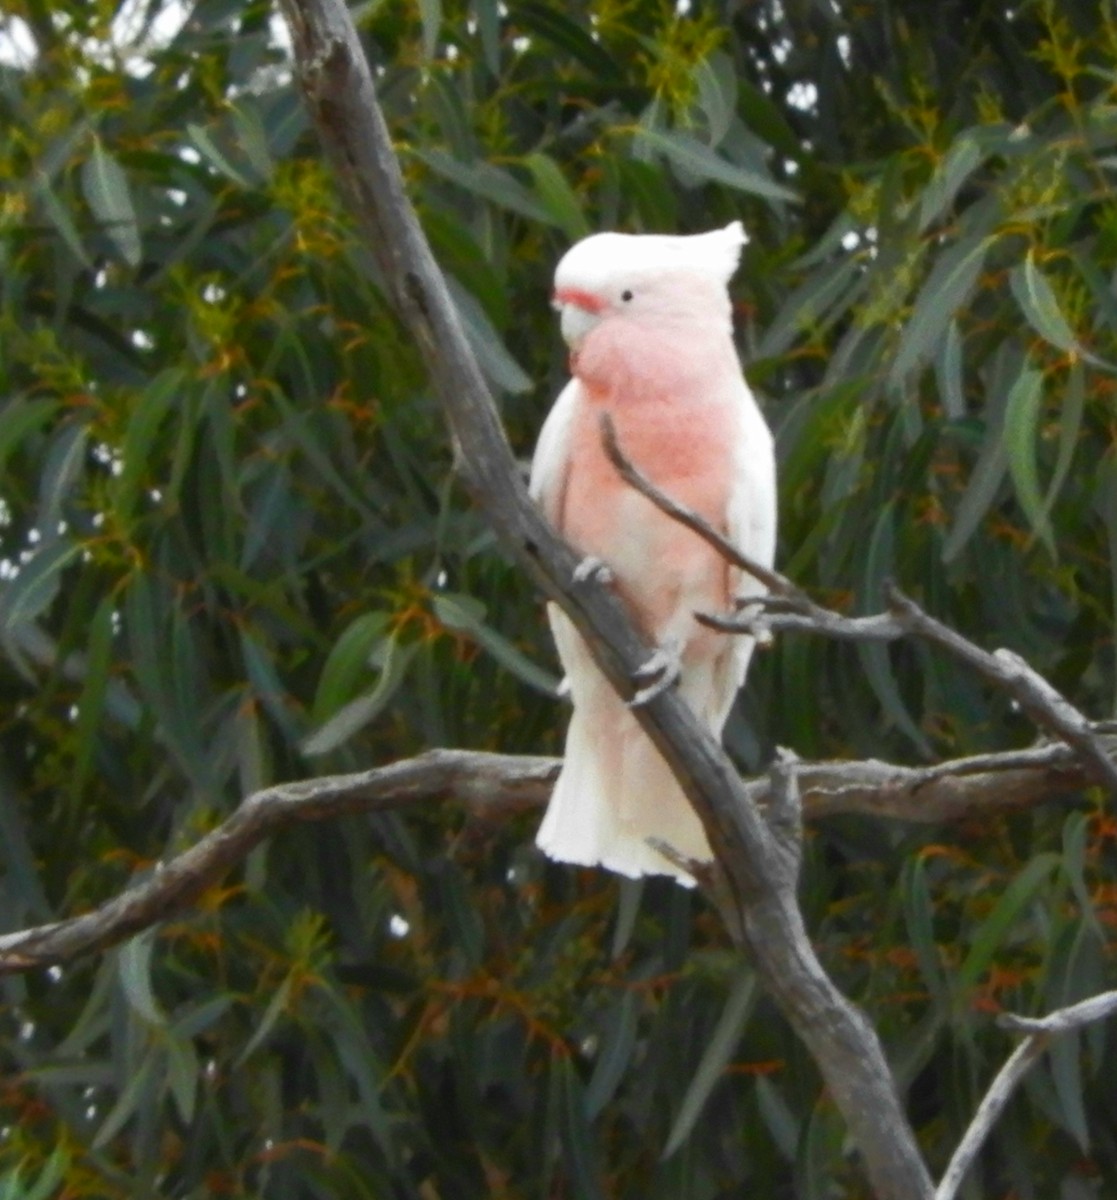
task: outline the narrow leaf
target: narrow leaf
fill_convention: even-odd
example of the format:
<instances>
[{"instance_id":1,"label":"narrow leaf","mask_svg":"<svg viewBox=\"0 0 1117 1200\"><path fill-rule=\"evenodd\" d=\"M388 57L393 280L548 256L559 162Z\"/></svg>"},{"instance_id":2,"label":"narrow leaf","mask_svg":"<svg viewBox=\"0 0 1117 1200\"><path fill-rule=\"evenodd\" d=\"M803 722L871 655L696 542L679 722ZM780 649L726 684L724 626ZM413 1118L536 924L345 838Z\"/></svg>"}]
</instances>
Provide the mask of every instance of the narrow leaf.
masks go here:
<instances>
[{"instance_id":1,"label":"narrow leaf","mask_svg":"<svg viewBox=\"0 0 1117 1200\"><path fill-rule=\"evenodd\" d=\"M560 1092L558 1119L558 1128L573 1200L604 1200L605 1196L595 1155L587 1116L583 1089L572 1062L564 1055L553 1062L552 1071L557 1072Z\"/></svg>"},{"instance_id":2,"label":"narrow leaf","mask_svg":"<svg viewBox=\"0 0 1117 1200\"><path fill-rule=\"evenodd\" d=\"M1052 852L1044 852L1035 857L1015 878L998 900L993 909L978 928L958 974L959 990L962 996L975 985L989 965L1022 912L1060 864L1060 856Z\"/></svg>"},{"instance_id":3,"label":"narrow leaf","mask_svg":"<svg viewBox=\"0 0 1117 1200\"><path fill-rule=\"evenodd\" d=\"M673 1154L690 1134L710 1094L721 1078L738 1045L746 1023L754 1005L757 987L756 975L750 967L745 967L739 973L717 1024L685 1093L662 1156L666 1158Z\"/></svg>"},{"instance_id":4,"label":"narrow leaf","mask_svg":"<svg viewBox=\"0 0 1117 1200\"><path fill-rule=\"evenodd\" d=\"M154 947L155 930L148 930L125 943L118 953L118 973L126 997L131 1008L152 1026L163 1026L167 1022L154 995L151 976L151 960Z\"/></svg>"},{"instance_id":5,"label":"narrow leaf","mask_svg":"<svg viewBox=\"0 0 1117 1200\"><path fill-rule=\"evenodd\" d=\"M142 247L138 222L125 172L115 158L105 150L100 140L96 139L82 170L82 186L85 197L96 220L101 224L127 264L137 268L142 260Z\"/></svg>"},{"instance_id":6,"label":"narrow leaf","mask_svg":"<svg viewBox=\"0 0 1117 1200\"><path fill-rule=\"evenodd\" d=\"M967 299L978 278L988 251L993 242L991 237L971 237L955 245L939 259L921 289L902 335L890 376L893 386L901 387L909 373L930 359L934 354L954 315Z\"/></svg>"},{"instance_id":7,"label":"narrow leaf","mask_svg":"<svg viewBox=\"0 0 1117 1200\"><path fill-rule=\"evenodd\" d=\"M330 652L322 671L312 710L312 722L319 724L339 709L352 695L361 680L370 669L370 657L374 649L386 640L391 619L390 613L372 612L360 615L346 627Z\"/></svg>"},{"instance_id":8,"label":"narrow leaf","mask_svg":"<svg viewBox=\"0 0 1117 1200\"><path fill-rule=\"evenodd\" d=\"M1008 465L1017 497L1033 531L1042 541L1052 556L1056 553L1053 535L1044 504L1039 482L1036 455L1039 417L1043 395L1043 373L1026 365L1010 391L1005 416L1004 434Z\"/></svg>"},{"instance_id":9,"label":"narrow leaf","mask_svg":"<svg viewBox=\"0 0 1117 1200\"><path fill-rule=\"evenodd\" d=\"M661 152L675 167L699 180L720 183L744 192L776 201L798 203L801 199L794 191L779 184L767 176L730 162L691 136L677 131L668 131L644 126L639 129L638 138L650 148Z\"/></svg>"},{"instance_id":10,"label":"narrow leaf","mask_svg":"<svg viewBox=\"0 0 1117 1200\"><path fill-rule=\"evenodd\" d=\"M247 189L251 187L251 183L244 174L235 167L210 136L206 129L195 123L188 123L186 128L194 146L203 159L221 174L240 187Z\"/></svg>"},{"instance_id":11,"label":"narrow leaf","mask_svg":"<svg viewBox=\"0 0 1117 1200\"><path fill-rule=\"evenodd\" d=\"M630 1062L636 1043L639 1013L639 1000L635 991L630 990L625 992L619 1002L610 1011L601 1033L601 1049L586 1091L585 1104L588 1117L595 1118L610 1101Z\"/></svg>"},{"instance_id":12,"label":"narrow leaf","mask_svg":"<svg viewBox=\"0 0 1117 1200\"><path fill-rule=\"evenodd\" d=\"M378 682L372 690L348 703L329 720L305 739L300 747L307 756L316 756L337 748L371 722L386 706L404 679L408 665L419 647L417 643L403 646L394 638L386 642L384 663Z\"/></svg>"},{"instance_id":13,"label":"narrow leaf","mask_svg":"<svg viewBox=\"0 0 1117 1200\"><path fill-rule=\"evenodd\" d=\"M1033 250L1029 252L1024 261L1010 272L1010 288L1029 324L1050 343L1067 352L1078 352L1080 344L1060 307L1052 285L1036 266Z\"/></svg>"},{"instance_id":14,"label":"narrow leaf","mask_svg":"<svg viewBox=\"0 0 1117 1200\"><path fill-rule=\"evenodd\" d=\"M558 680L523 654L516 646L483 621L485 610L474 598L443 591L432 596L432 606L439 621L447 628L470 637L486 650L502 665L524 682L546 695L553 697L557 694Z\"/></svg>"},{"instance_id":15,"label":"narrow leaf","mask_svg":"<svg viewBox=\"0 0 1117 1200\"><path fill-rule=\"evenodd\" d=\"M424 57L429 61L434 59L437 51L438 38L441 31L443 16L441 0L419 0L419 6L422 30L422 44Z\"/></svg>"},{"instance_id":16,"label":"narrow leaf","mask_svg":"<svg viewBox=\"0 0 1117 1200\"><path fill-rule=\"evenodd\" d=\"M541 152L535 152L525 158L524 163L532 173L536 194L547 209L553 221L572 242L589 234L590 229L578 199L558 164L549 156Z\"/></svg>"}]
</instances>

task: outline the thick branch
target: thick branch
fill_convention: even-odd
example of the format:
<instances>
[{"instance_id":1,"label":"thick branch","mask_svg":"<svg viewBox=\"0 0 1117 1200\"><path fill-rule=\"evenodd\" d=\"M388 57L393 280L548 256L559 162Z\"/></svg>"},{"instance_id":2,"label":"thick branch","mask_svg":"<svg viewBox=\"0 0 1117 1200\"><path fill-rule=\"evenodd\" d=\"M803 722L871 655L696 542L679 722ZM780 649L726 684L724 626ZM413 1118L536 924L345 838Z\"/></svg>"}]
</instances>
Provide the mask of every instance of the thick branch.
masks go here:
<instances>
[{"instance_id":1,"label":"thick branch","mask_svg":"<svg viewBox=\"0 0 1117 1200\"><path fill-rule=\"evenodd\" d=\"M218 882L259 843L287 825L356 813L382 811L435 800L458 800L480 813L538 804L541 796L548 794L558 772L558 761L436 749L417 758L356 774L321 778L269 787L248 797L228 819L183 853L156 867L149 876L100 907L77 917L26 930L0 935L0 975L66 962L80 955L102 950L189 908L205 890Z\"/></svg>"},{"instance_id":2,"label":"thick branch","mask_svg":"<svg viewBox=\"0 0 1117 1200\"><path fill-rule=\"evenodd\" d=\"M228 819L198 842L104 905L73 918L0 936L0 975L39 969L105 949L148 927L189 910L207 889L219 883L261 841L296 823L332 819L342 815L388 811L446 801L460 803L476 819L495 820L546 804L561 764L559 759L437 749L412 759L356 774L322 778L275 786L250 795ZM943 821L1039 803L1082 787L1088 780L1076 758L1065 746L1053 745L1015 752L960 759L926 768L910 768L877 761L798 764L796 774L806 820L853 813L925 823ZM770 775L746 782L747 793L759 807L771 807Z\"/></svg>"},{"instance_id":3,"label":"thick branch","mask_svg":"<svg viewBox=\"0 0 1117 1200\"><path fill-rule=\"evenodd\" d=\"M1117 1013L1117 991L1111 991L1056 1011L1040 1018L1026 1018L1007 1013L998 1019L998 1024L1007 1029L1028 1034L1005 1063L991 1084L962 1140L959 1144L935 1193L934 1200L953 1200L965 1177L1020 1081L1042 1055L1053 1037L1105 1018Z\"/></svg>"}]
</instances>

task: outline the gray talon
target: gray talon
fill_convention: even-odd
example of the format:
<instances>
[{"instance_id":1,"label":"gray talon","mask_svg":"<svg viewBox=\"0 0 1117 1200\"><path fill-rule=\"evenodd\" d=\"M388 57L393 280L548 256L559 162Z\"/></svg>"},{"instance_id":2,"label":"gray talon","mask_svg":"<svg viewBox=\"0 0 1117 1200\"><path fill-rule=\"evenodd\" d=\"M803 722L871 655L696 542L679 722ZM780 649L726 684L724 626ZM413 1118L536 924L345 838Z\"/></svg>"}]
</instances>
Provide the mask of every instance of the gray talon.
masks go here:
<instances>
[{"instance_id":1,"label":"gray talon","mask_svg":"<svg viewBox=\"0 0 1117 1200\"><path fill-rule=\"evenodd\" d=\"M613 572L605 562L599 558L591 555L582 559L574 570L573 577L574 583L579 584L584 583L592 579L606 585L611 584L614 580Z\"/></svg>"},{"instance_id":2,"label":"gray talon","mask_svg":"<svg viewBox=\"0 0 1117 1200\"><path fill-rule=\"evenodd\" d=\"M661 647L632 674L635 682L648 681L646 685L640 688L628 702L628 708L639 707L648 703L677 682L681 674L680 654L674 647Z\"/></svg>"}]
</instances>

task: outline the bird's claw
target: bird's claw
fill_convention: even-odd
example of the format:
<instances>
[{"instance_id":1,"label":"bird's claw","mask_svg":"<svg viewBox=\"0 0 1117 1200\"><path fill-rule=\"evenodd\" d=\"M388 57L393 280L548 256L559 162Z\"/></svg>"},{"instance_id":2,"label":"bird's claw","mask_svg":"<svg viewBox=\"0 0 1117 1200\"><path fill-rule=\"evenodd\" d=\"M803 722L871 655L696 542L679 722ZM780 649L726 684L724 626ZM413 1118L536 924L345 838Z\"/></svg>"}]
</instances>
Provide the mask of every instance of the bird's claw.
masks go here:
<instances>
[{"instance_id":1,"label":"bird's claw","mask_svg":"<svg viewBox=\"0 0 1117 1200\"><path fill-rule=\"evenodd\" d=\"M635 682L649 681L639 689L628 702L629 709L646 705L678 681L681 674L680 652L673 646L660 646L650 658L633 672L633 678Z\"/></svg>"},{"instance_id":2,"label":"bird's claw","mask_svg":"<svg viewBox=\"0 0 1117 1200\"><path fill-rule=\"evenodd\" d=\"M573 572L573 582L578 585L593 579L604 585L610 585L614 580L614 575L610 567L601 559L590 554L580 561Z\"/></svg>"}]
</instances>

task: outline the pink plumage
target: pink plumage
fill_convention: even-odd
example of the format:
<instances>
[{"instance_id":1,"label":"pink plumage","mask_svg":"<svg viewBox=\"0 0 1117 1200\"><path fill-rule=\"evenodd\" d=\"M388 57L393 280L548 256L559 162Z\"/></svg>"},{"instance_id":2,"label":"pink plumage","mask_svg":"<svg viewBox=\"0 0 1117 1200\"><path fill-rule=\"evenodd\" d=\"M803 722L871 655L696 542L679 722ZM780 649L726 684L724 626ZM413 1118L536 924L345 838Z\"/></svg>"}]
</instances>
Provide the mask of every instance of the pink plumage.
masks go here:
<instances>
[{"instance_id":1,"label":"pink plumage","mask_svg":"<svg viewBox=\"0 0 1117 1200\"><path fill-rule=\"evenodd\" d=\"M555 302L571 352L572 379L558 398L542 430L533 463L531 491L563 535L580 553L604 562L645 636L679 662L681 695L719 737L752 653L752 639L716 634L694 620L695 611L724 612L735 599L762 591L752 577L730 568L702 539L664 515L623 481L604 455L599 415L609 412L625 455L669 495L695 509L756 561L771 564L775 539L775 474L771 436L741 374L733 340L727 287L746 237L736 221L725 229L686 237L599 234L581 241L564 256L555 273ZM649 844L661 840L685 858L704 861L712 857L705 831L662 757L593 662L587 647L562 612L552 604L547 612L574 703L562 770L536 841L554 860L603 866L626 875L668 874L689 885L693 878Z\"/></svg>"}]
</instances>

